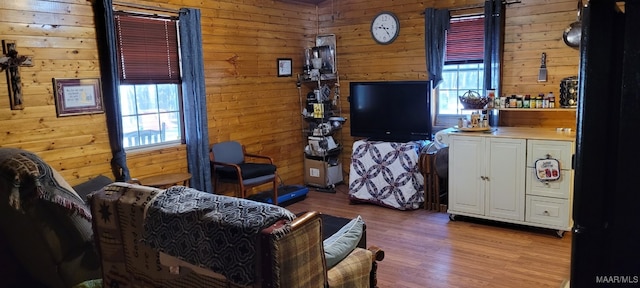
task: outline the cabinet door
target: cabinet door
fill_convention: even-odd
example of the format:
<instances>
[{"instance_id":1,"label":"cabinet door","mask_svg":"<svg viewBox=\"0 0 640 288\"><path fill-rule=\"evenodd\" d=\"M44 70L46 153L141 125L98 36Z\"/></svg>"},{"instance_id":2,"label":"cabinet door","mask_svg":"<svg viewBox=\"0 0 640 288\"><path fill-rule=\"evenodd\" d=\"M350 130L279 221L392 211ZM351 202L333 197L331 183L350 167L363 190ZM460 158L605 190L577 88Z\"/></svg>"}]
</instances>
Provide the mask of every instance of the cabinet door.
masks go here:
<instances>
[{"instance_id":1,"label":"cabinet door","mask_svg":"<svg viewBox=\"0 0 640 288\"><path fill-rule=\"evenodd\" d=\"M571 164L572 156L574 152L574 147L573 142L567 141L545 140L528 140L527 143L528 147L527 164L528 167L534 167L536 160L549 157L557 159L560 163L560 169L564 170L568 170L572 169Z\"/></svg>"},{"instance_id":2,"label":"cabinet door","mask_svg":"<svg viewBox=\"0 0 640 288\"><path fill-rule=\"evenodd\" d=\"M547 225L565 230L569 230L571 226L570 217L570 201L567 199L560 199L547 197L531 196L527 196L527 222L529 222Z\"/></svg>"},{"instance_id":3,"label":"cabinet door","mask_svg":"<svg viewBox=\"0 0 640 288\"><path fill-rule=\"evenodd\" d=\"M555 181L540 181L536 176L535 168L529 167L527 168L526 185L526 195L534 195L567 199L569 198L572 190L573 178L573 170L561 170L559 179Z\"/></svg>"},{"instance_id":4,"label":"cabinet door","mask_svg":"<svg viewBox=\"0 0 640 288\"><path fill-rule=\"evenodd\" d=\"M487 172L485 173L486 191L486 202L487 216L524 221L525 187L526 166L525 162L526 152L526 139L491 138L487 140L485 152L487 160Z\"/></svg>"},{"instance_id":5,"label":"cabinet door","mask_svg":"<svg viewBox=\"0 0 640 288\"><path fill-rule=\"evenodd\" d=\"M451 213L461 212L482 215L484 215L485 200L484 193L485 181L482 179L485 169L484 157L485 137L474 137L453 135L450 136L449 157L449 189L448 193L449 197L448 208Z\"/></svg>"}]
</instances>

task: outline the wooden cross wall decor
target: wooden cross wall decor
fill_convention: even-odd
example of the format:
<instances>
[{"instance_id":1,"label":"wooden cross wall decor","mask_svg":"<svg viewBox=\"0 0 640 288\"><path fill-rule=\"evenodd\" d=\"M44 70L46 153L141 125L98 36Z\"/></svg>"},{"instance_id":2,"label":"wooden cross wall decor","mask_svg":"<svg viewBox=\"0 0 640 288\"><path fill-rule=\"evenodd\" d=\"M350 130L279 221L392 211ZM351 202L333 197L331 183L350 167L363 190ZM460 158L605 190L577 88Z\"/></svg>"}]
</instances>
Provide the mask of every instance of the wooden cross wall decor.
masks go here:
<instances>
[{"instance_id":1,"label":"wooden cross wall decor","mask_svg":"<svg viewBox=\"0 0 640 288\"><path fill-rule=\"evenodd\" d=\"M19 110L24 109L21 78L20 75L19 67L27 66L28 67L33 66L32 59L30 56L19 56L17 51L15 42L2 40L3 55L0 59L0 72L6 70L8 89L9 87L10 106L12 110Z\"/></svg>"}]
</instances>

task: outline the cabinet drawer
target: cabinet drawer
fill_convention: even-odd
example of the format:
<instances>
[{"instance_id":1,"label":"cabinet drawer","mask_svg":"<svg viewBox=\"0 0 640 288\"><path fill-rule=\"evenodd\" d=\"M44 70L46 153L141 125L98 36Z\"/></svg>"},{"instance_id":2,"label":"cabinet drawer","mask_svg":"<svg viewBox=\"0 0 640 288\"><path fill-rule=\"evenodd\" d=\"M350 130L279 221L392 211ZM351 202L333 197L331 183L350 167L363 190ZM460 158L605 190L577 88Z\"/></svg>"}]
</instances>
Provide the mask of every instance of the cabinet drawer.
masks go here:
<instances>
[{"instance_id":1,"label":"cabinet drawer","mask_svg":"<svg viewBox=\"0 0 640 288\"><path fill-rule=\"evenodd\" d=\"M533 196L526 195L527 202L526 207L526 221L529 222L548 225L558 227L569 227L569 199L561 199L545 197Z\"/></svg>"},{"instance_id":2,"label":"cabinet drawer","mask_svg":"<svg viewBox=\"0 0 640 288\"><path fill-rule=\"evenodd\" d=\"M559 179L555 181L539 181L534 173L536 173L535 168L527 168L526 185L526 195L534 195L551 197L568 199L570 195L573 179L573 170L561 170Z\"/></svg>"},{"instance_id":3,"label":"cabinet drawer","mask_svg":"<svg viewBox=\"0 0 640 288\"><path fill-rule=\"evenodd\" d=\"M571 162L574 149L574 143L569 141L545 140L527 140L527 167L534 167L537 160L549 157L559 160L560 164L560 169L565 170L571 169Z\"/></svg>"}]
</instances>

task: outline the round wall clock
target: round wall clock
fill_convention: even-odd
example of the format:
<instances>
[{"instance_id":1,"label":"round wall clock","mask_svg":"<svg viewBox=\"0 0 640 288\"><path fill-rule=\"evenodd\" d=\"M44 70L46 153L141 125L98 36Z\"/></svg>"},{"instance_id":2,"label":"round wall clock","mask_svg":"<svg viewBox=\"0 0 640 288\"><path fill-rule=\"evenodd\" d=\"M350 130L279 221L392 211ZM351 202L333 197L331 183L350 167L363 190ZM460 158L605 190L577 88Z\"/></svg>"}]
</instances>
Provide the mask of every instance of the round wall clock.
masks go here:
<instances>
[{"instance_id":1,"label":"round wall clock","mask_svg":"<svg viewBox=\"0 0 640 288\"><path fill-rule=\"evenodd\" d=\"M393 42L398 36L400 27L398 18L394 14L390 12L384 12L380 13L374 17L371 23L371 34L373 38L377 43L382 44L389 44Z\"/></svg>"}]
</instances>

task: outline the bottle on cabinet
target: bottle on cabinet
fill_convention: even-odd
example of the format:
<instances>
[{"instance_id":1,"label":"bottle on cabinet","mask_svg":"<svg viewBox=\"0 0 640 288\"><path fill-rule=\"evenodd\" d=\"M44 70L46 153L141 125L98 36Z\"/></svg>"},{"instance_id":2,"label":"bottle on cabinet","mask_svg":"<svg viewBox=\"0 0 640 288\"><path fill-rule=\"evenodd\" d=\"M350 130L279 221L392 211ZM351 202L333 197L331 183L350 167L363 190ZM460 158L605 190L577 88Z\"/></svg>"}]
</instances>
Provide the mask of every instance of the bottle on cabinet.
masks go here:
<instances>
[{"instance_id":1,"label":"bottle on cabinet","mask_svg":"<svg viewBox=\"0 0 640 288\"><path fill-rule=\"evenodd\" d=\"M536 96L532 96L529 94L524 95L516 94L512 94L508 96L504 95L500 97L496 97L495 102L494 108L521 108L544 109L552 109L558 107L556 104L556 98L553 91L546 93L540 93ZM559 101L562 102L562 99Z\"/></svg>"},{"instance_id":2,"label":"bottle on cabinet","mask_svg":"<svg viewBox=\"0 0 640 288\"><path fill-rule=\"evenodd\" d=\"M522 107L525 108L530 108L530 100L531 98L529 94L528 94L524 96L523 105Z\"/></svg>"},{"instance_id":3,"label":"bottle on cabinet","mask_svg":"<svg viewBox=\"0 0 640 288\"><path fill-rule=\"evenodd\" d=\"M539 108L546 108L543 105L543 101L544 95L543 93L539 93L539 94L536 99L536 107Z\"/></svg>"},{"instance_id":4,"label":"bottle on cabinet","mask_svg":"<svg viewBox=\"0 0 640 288\"><path fill-rule=\"evenodd\" d=\"M547 107L550 108L555 108L555 97L553 93L554 92L549 92L546 96L548 103Z\"/></svg>"}]
</instances>

